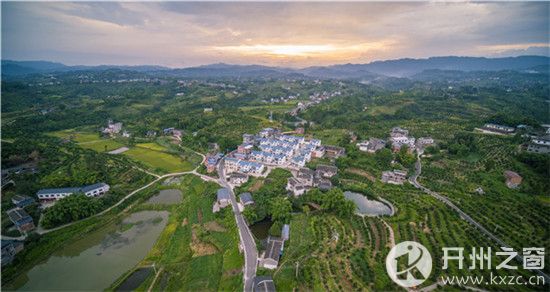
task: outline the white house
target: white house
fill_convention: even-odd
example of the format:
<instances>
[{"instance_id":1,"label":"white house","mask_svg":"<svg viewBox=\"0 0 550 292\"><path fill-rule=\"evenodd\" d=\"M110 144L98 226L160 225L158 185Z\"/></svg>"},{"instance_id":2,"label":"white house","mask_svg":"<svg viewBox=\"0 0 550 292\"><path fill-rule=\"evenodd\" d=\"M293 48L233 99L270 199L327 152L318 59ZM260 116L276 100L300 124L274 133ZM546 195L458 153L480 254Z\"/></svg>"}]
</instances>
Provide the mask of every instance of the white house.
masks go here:
<instances>
[{"instance_id":1,"label":"white house","mask_svg":"<svg viewBox=\"0 0 550 292\"><path fill-rule=\"evenodd\" d=\"M75 193L83 193L89 197L96 197L104 194L109 191L110 187L108 184L102 183L98 183L91 185L82 187L64 188L44 189L37 192L37 196L40 201L49 201L58 200L71 195Z\"/></svg>"}]
</instances>

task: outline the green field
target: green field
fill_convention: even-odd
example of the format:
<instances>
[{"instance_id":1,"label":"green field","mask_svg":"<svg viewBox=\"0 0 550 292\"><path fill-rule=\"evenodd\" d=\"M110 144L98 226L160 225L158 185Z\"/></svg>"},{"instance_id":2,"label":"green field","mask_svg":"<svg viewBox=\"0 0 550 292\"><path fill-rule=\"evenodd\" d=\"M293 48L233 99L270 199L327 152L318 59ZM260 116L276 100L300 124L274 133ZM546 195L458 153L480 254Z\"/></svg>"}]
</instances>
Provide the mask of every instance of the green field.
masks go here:
<instances>
[{"instance_id":1,"label":"green field","mask_svg":"<svg viewBox=\"0 0 550 292\"><path fill-rule=\"evenodd\" d=\"M90 149L99 152L104 152L114 150L119 148L125 146L125 145L115 140L111 139L107 139L100 136L99 133L95 133L87 131L82 131L74 129L65 130L50 132L49 135L63 139L68 139L75 142L81 147L86 149Z\"/></svg>"},{"instance_id":2,"label":"green field","mask_svg":"<svg viewBox=\"0 0 550 292\"><path fill-rule=\"evenodd\" d=\"M190 162L186 161L175 155L164 152L152 150L147 148L138 147L134 147L129 150L123 153L125 155L137 161L141 162L147 166L153 169L158 170L162 172L180 172L192 170L193 166Z\"/></svg>"},{"instance_id":3,"label":"green field","mask_svg":"<svg viewBox=\"0 0 550 292\"><path fill-rule=\"evenodd\" d=\"M163 269L153 287L153 291L235 291L242 288L242 277L243 255L239 254L238 245L239 239L236 225L231 210L227 208L218 214L212 213L212 206L218 186L214 184L205 182L195 176L185 176L181 184L177 186L184 194L184 199L179 205L142 205L137 209L155 209L164 208L171 212L168 223L155 245L144 259L138 266L148 266L154 263L158 270ZM154 280L152 274L138 290L146 291ZM130 272L114 283L113 288L123 281Z\"/></svg>"},{"instance_id":4,"label":"green field","mask_svg":"<svg viewBox=\"0 0 550 292\"><path fill-rule=\"evenodd\" d=\"M47 133L50 135L63 139L70 139L75 142L78 143L84 143L101 140L102 139L99 134L100 133L94 133L83 131L79 131L75 129L66 129L68 130L64 130Z\"/></svg>"}]
</instances>

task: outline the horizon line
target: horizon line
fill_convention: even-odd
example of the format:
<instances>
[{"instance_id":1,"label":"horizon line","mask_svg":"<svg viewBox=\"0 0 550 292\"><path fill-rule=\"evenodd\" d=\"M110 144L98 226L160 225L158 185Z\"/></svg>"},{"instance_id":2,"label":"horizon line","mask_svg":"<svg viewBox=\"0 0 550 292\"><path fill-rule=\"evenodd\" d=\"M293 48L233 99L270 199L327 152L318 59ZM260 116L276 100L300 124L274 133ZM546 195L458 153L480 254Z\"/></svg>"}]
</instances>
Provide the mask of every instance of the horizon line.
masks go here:
<instances>
[{"instance_id":1,"label":"horizon line","mask_svg":"<svg viewBox=\"0 0 550 292\"><path fill-rule=\"evenodd\" d=\"M222 62L206 63L192 66L182 67L164 65L154 64L136 64L132 65L124 64L106 64L102 63L93 65L75 64L68 64L61 61L45 60L44 59L40 60L35 59L31 60L26 60L6 59L0 58L0 61L25 62L41 62L58 63L64 66L71 67L76 67L80 66L85 67L98 67L102 66L125 67L138 67L143 66L160 67L170 69L185 69L203 67L215 65L240 66L259 66L271 68L280 68L297 70L315 67L326 67L342 65L366 65L378 62L383 62L405 60L426 60L434 58L469 58L492 59L518 58L521 57L537 57L550 58L550 56L544 55L531 55L506 56L495 57L487 56L447 55L424 57L420 58L406 57L391 59L383 59L362 63L336 63L324 65L316 65L295 67L291 66L268 65L264 65L256 63L241 63L243 64Z\"/></svg>"}]
</instances>

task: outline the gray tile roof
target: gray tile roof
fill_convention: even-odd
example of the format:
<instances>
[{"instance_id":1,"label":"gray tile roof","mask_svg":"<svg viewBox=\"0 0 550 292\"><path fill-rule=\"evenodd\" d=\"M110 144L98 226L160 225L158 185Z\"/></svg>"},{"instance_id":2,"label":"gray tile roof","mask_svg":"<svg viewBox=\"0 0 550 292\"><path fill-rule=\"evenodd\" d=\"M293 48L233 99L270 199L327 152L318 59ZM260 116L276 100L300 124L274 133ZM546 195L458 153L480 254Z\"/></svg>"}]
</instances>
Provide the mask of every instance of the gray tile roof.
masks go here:
<instances>
[{"instance_id":1,"label":"gray tile roof","mask_svg":"<svg viewBox=\"0 0 550 292\"><path fill-rule=\"evenodd\" d=\"M217 192L217 199L218 201L225 200L230 200L230 193L228 189L226 188L219 188Z\"/></svg>"},{"instance_id":2,"label":"gray tile roof","mask_svg":"<svg viewBox=\"0 0 550 292\"><path fill-rule=\"evenodd\" d=\"M243 204L252 203L254 203L251 193L247 192L245 193L240 194L240 199Z\"/></svg>"},{"instance_id":3,"label":"gray tile roof","mask_svg":"<svg viewBox=\"0 0 550 292\"><path fill-rule=\"evenodd\" d=\"M80 187L59 188L44 189L37 191L37 195L45 194L66 193L87 192L101 187L108 186L107 184L103 183L97 183L91 185Z\"/></svg>"}]
</instances>

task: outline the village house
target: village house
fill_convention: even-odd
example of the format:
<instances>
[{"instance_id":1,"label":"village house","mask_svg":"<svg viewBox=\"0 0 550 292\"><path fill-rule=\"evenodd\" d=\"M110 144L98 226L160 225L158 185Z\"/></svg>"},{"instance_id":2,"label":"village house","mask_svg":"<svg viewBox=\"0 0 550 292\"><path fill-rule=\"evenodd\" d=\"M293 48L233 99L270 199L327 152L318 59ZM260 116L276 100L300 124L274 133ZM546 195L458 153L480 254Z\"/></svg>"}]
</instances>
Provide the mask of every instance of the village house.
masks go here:
<instances>
[{"instance_id":1,"label":"village house","mask_svg":"<svg viewBox=\"0 0 550 292\"><path fill-rule=\"evenodd\" d=\"M327 179L320 177L315 177L314 180L314 187L316 187L320 189L322 191L327 191L331 189L332 187L332 182L328 179Z\"/></svg>"},{"instance_id":2,"label":"village house","mask_svg":"<svg viewBox=\"0 0 550 292\"><path fill-rule=\"evenodd\" d=\"M253 175L261 175L265 168L263 164L251 161L247 161L230 157L225 159L225 169L227 173L235 172L239 172L248 174Z\"/></svg>"},{"instance_id":3,"label":"village house","mask_svg":"<svg viewBox=\"0 0 550 292\"><path fill-rule=\"evenodd\" d=\"M390 133L390 137L394 138L397 137L408 137L409 133L409 131L405 129L403 129L399 127L393 127Z\"/></svg>"},{"instance_id":4,"label":"village house","mask_svg":"<svg viewBox=\"0 0 550 292\"><path fill-rule=\"evenodd\" d=\"M496 133L505 134L511 134L515 132L515 128L507 126L489 123L488 123L484 125L482 129L488 131Z\"/></svg>"},{"instance_id":5,"label":"village house","mask_svg":"<svg viewBox=\"0 0 550 292\"><path fill-rule=\"evenodd\" d=\"M28 196L18 195L14 195L11 200L14 205L20 208L23 208L34 203L35 201L34 199Z\"/></svg>"},{"instance_id":6,"label":"village house","mask_svg":"<svg viewBox=\"0 0 550 292\"><path fill-rule=\"evenodd\" d=\"M422 147L426 147L434 144L435 143L433 138L429 137L419 137L417 141L417 145L421 146Z\"/></svg>"},{"instance_id":7,"label":"village house","mask_svg":"<svg viewBox=\"0 0 550 292\"><path fill-rule=\"evenodd\" d=\"M275 129L271 128L264 128L259 132L259 136L263 138L267 138L272 136L278 133L279 132Z\"/></svg>"},{"instance_id":8,"label":"village house","mask_svg":"<svg viewBox=\"0 0 550 292\"><path fill-rule=\"evenodd\" d=\"M222 153L218 153L214 155L207 155L205 160L204 162L207 169L207 172L210 173L214 172L216 169L217 164L219 160L223 157L223 154Z\"/></svg>"},{"instance_id":9,"label":"village house","mask_svg":"<svg viewBox=\"0 0 550 292\"><path fill-rule=\"evenodd\" d=\"M237 151L238 153L245 154L250 154L252 151L254 147L253 144L242 144L238 146Z\"/></svg>"},{"instance_id":10,"label":"village house","mask_svg":"<svg viewBox=\"0 0 550 292\"><path fill-rule=\"evenodd\" d=\"M518 173L508 170L504 172L504 175L506 179L506 183L507 187L513 189L518 187L522 182L522 178Z\"/></svg>"},{"instance_id":11,"label":"village house","mask_svg":"<svg viewBox=\"0 0 550 292\"><path fill-rule=\"evenodd\" d=\"M128 131L124 130L122 134L122 137L129 138L131 135Z\"/></svg>"},{"instance_id":12,"label":"village house","mask_svg":"<svg viewBox=\"0 0 550 292\"><path fill-rule=\"evenodd\" d=\"M300 168L297 173L296 178L304 185L309 186L313 186L314 179L315 173L314 171L308 168Z\"/></svg>"},{"instance_id":13,"label":"village house","mask_svg":"<svg viewBox=\"0 0 550 292\"><path fill-rule=\"evenodd\" d=\"M209 113L213 112L213 108L204 108L203 112L205 113Z\"/></svg>"},{"instance_id":14,"label":"village house","mask_svg":"<svg viewBox=\"0 0 550 292\"><path fill-rule=\"evenodd\" d=\"M267 247L260 259L260 267L271 269L276 269L278 265L279 260L282 253L284 243L281 238L269 237L268 240Z\"/></svg>"},{"instance_id":15,"label":"village house","mask_svg":"<svg viewBox=\"0 0 550 292\"><path fill-rule=\"evenodd\" d=\"M26 233L34 229L35 227L32 217L29 215L27 213L24 209L19 208L15 208L10 210L9 211L8 209L7 214L10 220L21 233Z\"/></svg>"},{"instance_id":16,"label":"village house","mask_svg":"<svg viewBox=\"0 0 550 292\"><path fill-rule=\"evenodd\" d=\"M248 181L248 176L244 174L240 173L231 173L229 176L229 182L234 185L237 186L239 186Z\"/></svg>"},{"instance_id":17,"label":"village house","mask_svg":"<svg viewBox=\"0 0 550 292\"><path fill-rule=\"evenodd\" d=\"M338 158L344 155L345 155L345 149L341 147L328 145L325 145L325 155L330 158Z\"/></svg>"},{"instance_id":18,"label":"village house","mask_svg":"<svg viewBox=\"0 0 550 292\"><path fill-rule=\"evenodd\" d=\"M295 197L299 196L303 194L307 191L307 186L301 182L297 179L293 177L292 177L288 179L287 183L286 190L292 192Z\"/></svg>"},{"instance_id":19,"label":"village house","mask_svg":"<svg viewBox=\"0 0 550 292\"><path fill-rule=\"evenodd\" d=\"M174 129L173 127L171 127L163 129L163 134L166 135L171 135L173 133Z\"/></svg>"},{"instance_id":20,"label":"village house","mask_svg":"<svg viewBox=\"0 0 550 292\"><path fill-rule=\"evenodd\" d=\"M386 146L386 142L384 140L376 138L371 138L369 140L358 144L356 145L358 146L360 151L366 151L364 152L374 153L382 149Z\"/></svg>"},{"instance_id":21,"label":"village house","mask_svg":"<svg viewBox=\"0 0 550 292\"><path fill-rule=\"evenodd\" d=\"M329 178L330 178L337 174L338 168L334 166L324 165L318 165L316 168L316 173L318 177Z\"/></svg>"},{"instance_id":22,"label":"village house","mask_svg":"<svg viewBox=\"0 0 550 292\"><path fill-rule=\"evenodd\" d=\"M398 170L395 170L391 171L384 171L382 174L381 181L385 183L395 184L400 185L402 185L406 179L407 172L406 171Z\"/></svg>"},{"instance_id":23,"label":"village house","mask_svg":"<svg viewBox=\"0 0 550 292\"><path fill-rule=\"evenodd\" d=\"M252 197L252 194L248 192L244 192L246 193L241 193L239 197L240 204L244 206L253 205L254 203L254 201Z\"/></svg>"},{"instance_id":24,"label":"village house","mask_svg":"<svg viewBox=\"0 0 550 292\"><path fill-rule=\"evenodd\" d=\"M231 200L230 191L226 188L219 188L217 192L217 199L213 206L213 212L215 213L220 211L220 209L224 208L230 205L231 204Z\"/></svg>"},{"instance_id":25,"label":"village house","mask_svg":"<svg viewBox=\"0 0 550 292\"><path fill-rule=\"evenodd\" d=\"M324 156L325 154L325 147L323 146L317 146L312 152L312 158L320 158Z\"/></svg>"},{"instance_id":26,"label":"village house","mask_svg":"<svg viewBox=\"0 0 550 292\"><path fill-rule=\"evenodd\" d=\"M254 143L256 139L255 135L249 134L243 134L243 144L252 144Z\"/></svg>"},{"instance_id":27,"label":"village house","mask_svg":"<svg viewBox=\"0 0 550 292\"><path fill-rule=\"evenodd\" d=\"M3 267L11 263L14 259L16 254L23 250L24 248L24 242L22 241L10 240L1 240L1 266Z\"/></svg>"},{"instance_id":28,"label":"village house","mask_svg":"<svg viewBox=\"0 0 550 292\"><path fill-rule=\"evenodd\" d=\"M157 132L152 130L148 130L146 133L146 137L151 137L149 138L154 137L158 136L157 135Z\"/></svg>"},{"instance_id":29,"label":"village house","mask_svg":"<svg viewBox=\"0 0 550 292\"><path fill-rule=\"evenodd\" d=\"M95 184L81 187L65 188L43 189L38 191L37 194L38 199L42 202L52 201L61 199L71 195L75 193L83 193L89 197L96 197L104 194L108 192L110 188L109 184L103 183L99 183Z\"/></svg>"},{"instance_id":30,"label":"village house","mask_svg":"<svg viewBox=\"0 0 550 292\"><path fill-rule=\"evenodd\" d=\"M102 130L102 133L108 135L112 135L117 134L122 130L122 126L123 124L121 122L113 123L113 121L109 119L107 127Z\"/></svg>"},{"instance_id":31,"label":"village house","mask_svg":"<svg viewBox=\"0 0 550 292\"><path fill-rule=\"evenodd\" d=\"M545 135L547 136L536 137L532 138L527 148L527 151L533 153L541 153L543 154L550 153L550 135Z\"/></svg>"}]
</instances>

